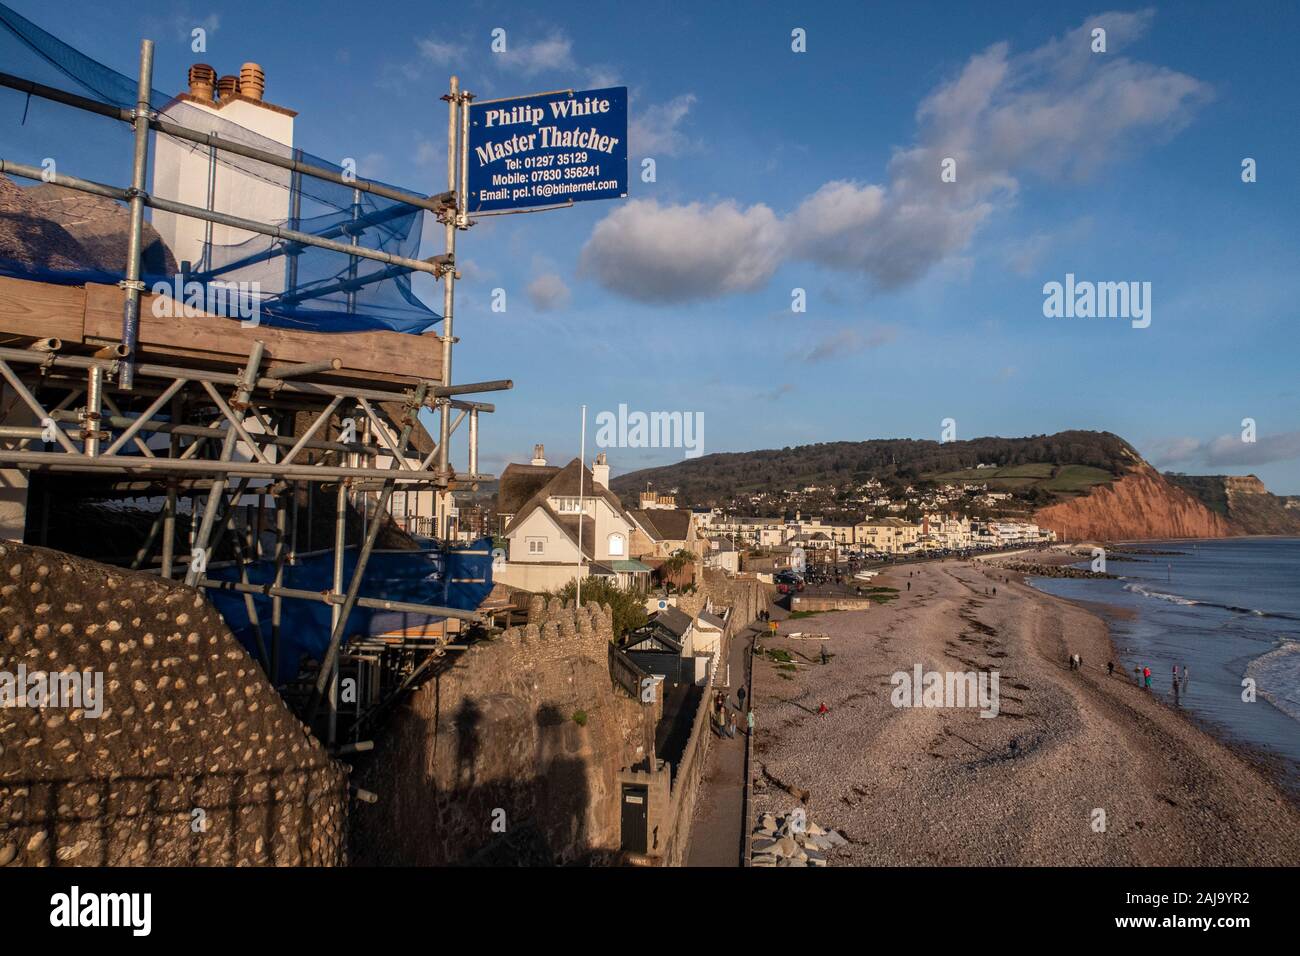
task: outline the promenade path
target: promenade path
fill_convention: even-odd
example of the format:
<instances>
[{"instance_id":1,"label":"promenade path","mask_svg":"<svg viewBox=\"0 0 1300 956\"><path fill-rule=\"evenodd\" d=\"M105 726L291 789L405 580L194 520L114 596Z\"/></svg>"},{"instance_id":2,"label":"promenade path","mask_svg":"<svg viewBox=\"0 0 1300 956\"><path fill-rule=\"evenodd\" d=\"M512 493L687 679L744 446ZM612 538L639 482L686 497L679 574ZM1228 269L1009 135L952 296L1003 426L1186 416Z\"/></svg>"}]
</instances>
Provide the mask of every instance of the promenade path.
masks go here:
<instances>
[{"instance_id":1,"label":"promenade path","mask_svg":"<svg viewBox=\"0 0 1300 956\"><path fill-rule=\"evenodd\" d=\"M746 738L744 734L744 711L738 711L738 732L735 739L714 736L709 749L692 820L689 848L686 864L693 867L736 867L741 865L745 832L744 807ZM737 690L743 686L746 693L746 710L751 696L750 652L755 636L763 632L765 625L756 622L732 636L728 652L731 685L728 690L728 706L738 708ZM785 618L785 612L773 605L770 609L773 620Z\"/></svg>"}]
</instances>

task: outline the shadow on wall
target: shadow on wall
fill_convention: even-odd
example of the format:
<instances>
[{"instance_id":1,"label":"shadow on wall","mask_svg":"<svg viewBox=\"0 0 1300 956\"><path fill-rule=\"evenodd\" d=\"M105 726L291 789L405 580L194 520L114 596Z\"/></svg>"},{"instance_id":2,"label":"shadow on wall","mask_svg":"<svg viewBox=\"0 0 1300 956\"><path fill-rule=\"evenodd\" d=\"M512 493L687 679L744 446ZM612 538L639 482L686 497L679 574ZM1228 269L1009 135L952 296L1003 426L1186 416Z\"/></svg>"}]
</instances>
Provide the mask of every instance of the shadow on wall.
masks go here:
<instances>
[{"instance_id":1,"label":"shadow on wall","mask_svg":"<svg viewBox=\"0 0 1300 956\"><path fill-rule=\"evenodd\" d=\"M530 714L520 698L502 694L463 700L448 722L439 722L425 744L426 786L413 793L385 820L383 791L380 806L356 811L367 819L354 818L353 860L363 865L547 866L598 862L588 832L591 798L583 727L554 705L543 704ZM520 775L519 768L533 768L532 776Z\"/></svg>"}]
</instances>

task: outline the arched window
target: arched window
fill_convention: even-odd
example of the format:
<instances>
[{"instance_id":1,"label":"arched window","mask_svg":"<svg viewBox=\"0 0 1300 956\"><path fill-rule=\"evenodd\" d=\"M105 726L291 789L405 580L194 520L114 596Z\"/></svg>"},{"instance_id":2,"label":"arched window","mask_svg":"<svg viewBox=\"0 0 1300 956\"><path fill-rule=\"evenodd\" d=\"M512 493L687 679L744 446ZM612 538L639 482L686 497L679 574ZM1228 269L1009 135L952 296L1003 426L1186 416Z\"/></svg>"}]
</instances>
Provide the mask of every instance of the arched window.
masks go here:
<instances>
[{"instance_id":1,"label":"arched window","mask_svg":"<svg viewBox=\"0 0 1300 956\"><path fill-rule=\"evenodd\" d=\"M625 537L620 533L615 532L608 535L608 552L611 557L621 557L625 555Z\"/></svg>"}]
</instances>

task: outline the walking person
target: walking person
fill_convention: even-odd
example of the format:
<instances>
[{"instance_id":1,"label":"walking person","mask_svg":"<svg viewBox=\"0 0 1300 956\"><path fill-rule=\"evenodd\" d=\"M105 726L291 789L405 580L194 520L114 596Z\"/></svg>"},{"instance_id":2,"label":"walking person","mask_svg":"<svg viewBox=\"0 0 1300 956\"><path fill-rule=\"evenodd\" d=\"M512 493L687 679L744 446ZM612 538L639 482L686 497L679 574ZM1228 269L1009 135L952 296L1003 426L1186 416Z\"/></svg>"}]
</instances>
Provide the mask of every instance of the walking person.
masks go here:
<instances>
[{"instance_id":1,"label":"walking person","mask_svg":"<svg viewBox=\"0 0 1300 956\"><path fill-rule=\"evenodd\" d=\"M1107 666L1108 673L1108 677L1113 677L1114 671L1115 666L1113 661L1108 661Z\"/></svg>"},{"instance_id":2,"label":"walking person","mask_svg":"<svg viewBox=\"0 0 1300 956\"><path fill-rule=\"evenodd\" d=\"M748 735L752 738L754 731L755 720L752 708L747 713L747 729Z\"/></svg>"},{"instance_id":3,"label":"walking person","mask_svg":"<svg viewBox=\"0 0 1300 956\"><path fill-rule=\"evenodd\" d=\"M1142 672L1144 680L1144 688L1149 691L1151 688L1151 671L1149 667L1144 666Z\"/></svg>"}]
</instances>

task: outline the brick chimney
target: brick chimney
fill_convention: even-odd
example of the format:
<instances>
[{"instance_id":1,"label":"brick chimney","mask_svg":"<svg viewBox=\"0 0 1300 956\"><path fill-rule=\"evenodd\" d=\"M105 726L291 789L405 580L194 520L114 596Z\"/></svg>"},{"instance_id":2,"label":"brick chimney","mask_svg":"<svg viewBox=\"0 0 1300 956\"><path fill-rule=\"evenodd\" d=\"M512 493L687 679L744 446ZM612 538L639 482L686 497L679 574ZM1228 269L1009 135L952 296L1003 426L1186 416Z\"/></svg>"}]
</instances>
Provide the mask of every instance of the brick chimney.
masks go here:
<instances>
[{"instance_id":1,"label":"brick chimney","mask_svg":"<svg viewBox=\"0 0 1300 956\"><path fill-rule=\"evenodd\" d=\"M535 466L545 466L547 463L544 453L544 445L540 443L534 445L534 450L533 457L531 464Z\"/></svg>"},{"instance_id":2,"label":"brick chimney","mask_svg":"<svg viewBox=\"0 0 1300 956\"><path fill-rule=\"evenodd\" d=\"M609 475L609 467L606 457L606 453L600 452L596 457L592 467L593 482L597 485L608 489Z\"/></svg>"}]
</instances>

